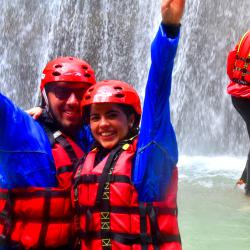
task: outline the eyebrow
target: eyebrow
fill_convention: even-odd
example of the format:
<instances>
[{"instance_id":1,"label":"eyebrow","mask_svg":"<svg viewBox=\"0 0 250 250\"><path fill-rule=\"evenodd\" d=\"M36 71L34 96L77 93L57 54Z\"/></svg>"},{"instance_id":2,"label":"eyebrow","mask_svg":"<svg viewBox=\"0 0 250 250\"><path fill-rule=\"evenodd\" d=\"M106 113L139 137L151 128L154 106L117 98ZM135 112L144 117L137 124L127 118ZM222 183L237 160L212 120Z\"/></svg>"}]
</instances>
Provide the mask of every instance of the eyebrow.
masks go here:
<instances>
[{"instance_id":1,"label":"eyebrow","mask_svg":"<svg viewBox=\"0 0 250 250\"><path fill-rule=\"evenodd\" d=\"M105 115L112 113L120 113L120 111L116 110L110 110L106 112L105 111ZM98 115L100 113L94 113L90 114L90 116L94 115Z\"/></svg>"}]
</instances>

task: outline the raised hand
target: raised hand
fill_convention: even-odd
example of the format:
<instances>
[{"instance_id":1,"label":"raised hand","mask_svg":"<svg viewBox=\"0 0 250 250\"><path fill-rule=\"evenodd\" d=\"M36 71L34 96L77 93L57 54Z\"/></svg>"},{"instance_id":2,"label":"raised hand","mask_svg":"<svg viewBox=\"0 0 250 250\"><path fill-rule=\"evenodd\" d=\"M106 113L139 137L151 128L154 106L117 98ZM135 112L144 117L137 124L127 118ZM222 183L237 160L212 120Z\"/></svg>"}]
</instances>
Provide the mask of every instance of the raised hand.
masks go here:
<instances>
[{"instance_id":1,"label":"raised hand","mask_svg":"<svg viewBox=\"0 0 250 250\"><path fill-rule=\"evenodd\" d=\"M162 20L163 23L169 25L178 25L180 22L183 15L185 4L185 0L162 0L161 8Z\"/></svg>"}]
</instances>

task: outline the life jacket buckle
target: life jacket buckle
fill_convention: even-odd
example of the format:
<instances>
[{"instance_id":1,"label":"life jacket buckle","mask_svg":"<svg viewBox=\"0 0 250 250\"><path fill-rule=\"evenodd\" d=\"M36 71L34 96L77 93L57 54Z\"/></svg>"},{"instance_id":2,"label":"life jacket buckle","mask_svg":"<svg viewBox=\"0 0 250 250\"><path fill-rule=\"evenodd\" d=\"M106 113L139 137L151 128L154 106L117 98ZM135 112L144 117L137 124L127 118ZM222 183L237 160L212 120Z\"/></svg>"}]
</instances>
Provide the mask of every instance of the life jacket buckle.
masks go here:
<instances>
[{"instance_id":1,"label":"life jacket buckle","mask_svg":"<svg viewBox=\"0 0 250 250\"><path fill-rule=\"evenodd\" d=\"M102 246L105 247L110 247L111 245L111 239L109 238L104 238L106 239L102 239Z\"/></svg>"}]
</instances>

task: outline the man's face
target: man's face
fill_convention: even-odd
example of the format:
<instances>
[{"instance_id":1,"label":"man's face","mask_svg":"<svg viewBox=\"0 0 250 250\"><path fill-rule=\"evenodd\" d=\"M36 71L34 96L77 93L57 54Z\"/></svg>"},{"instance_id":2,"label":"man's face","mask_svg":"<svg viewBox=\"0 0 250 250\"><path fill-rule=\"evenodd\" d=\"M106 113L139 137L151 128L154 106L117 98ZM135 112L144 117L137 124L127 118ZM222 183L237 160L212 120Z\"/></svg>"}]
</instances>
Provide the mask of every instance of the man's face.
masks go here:
<instances>
[{"instance_id":1,"label":"man's face","mask_svg":"<svg viewBox=\"0 0 250 250\"><path fill-rule=\"evenodd\" d=\"M86 84L82 83L64 82L59 82L55 83L50 83L46 89L49 105L50 111L61 127L64 132L70 135L75 135L81 129L83 119L82 115L81 102L83 96L87 88Z\"/></svg>"}]
</instances>

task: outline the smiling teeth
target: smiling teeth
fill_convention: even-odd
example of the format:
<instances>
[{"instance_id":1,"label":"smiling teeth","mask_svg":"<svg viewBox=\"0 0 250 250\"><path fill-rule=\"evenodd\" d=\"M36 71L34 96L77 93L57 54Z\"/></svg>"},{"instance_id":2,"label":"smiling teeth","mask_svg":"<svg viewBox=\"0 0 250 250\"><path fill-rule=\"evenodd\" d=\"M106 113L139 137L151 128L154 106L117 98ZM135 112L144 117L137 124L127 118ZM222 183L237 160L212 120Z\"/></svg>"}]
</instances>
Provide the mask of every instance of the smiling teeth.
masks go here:
<instances>
[{"instance_id":1,"label":"smiling teeth","mask_svg":"<svg viewBox=\"0 0 250 250\"><path fill-rule=\"evenodd\" d=\"M71 115L74 114L78 114L76 112L68 111L64 112Z\"/></svg>"},{"instance_id":2,"label":"smiling teeth","mask_svg":"<svg viewBox=\"0 0 250 250\"><path fill-rule=\"evenodd\" d=\"M103 136L109 136L113 134L110 132L104 132L100 134Z\"/></svg>"}]
</instances>

